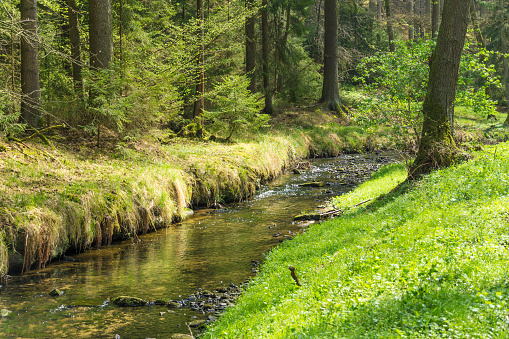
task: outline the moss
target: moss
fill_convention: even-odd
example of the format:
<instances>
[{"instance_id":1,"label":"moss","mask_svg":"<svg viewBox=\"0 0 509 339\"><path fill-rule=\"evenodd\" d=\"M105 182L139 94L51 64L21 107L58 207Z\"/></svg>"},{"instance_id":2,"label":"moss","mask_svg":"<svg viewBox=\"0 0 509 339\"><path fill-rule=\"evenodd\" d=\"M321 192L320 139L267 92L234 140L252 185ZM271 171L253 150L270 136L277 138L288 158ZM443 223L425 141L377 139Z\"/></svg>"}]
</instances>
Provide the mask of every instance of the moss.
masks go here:
<instances>
[{"instance_id":1,"label":"moss","mask_svg":"<svg viewBox=\"0 0 509 339\"><path fill-rule=\"evenodd\" d=\"M112 298L112 302L118 306L125 307L135 307L144 306L148 303L144 300L139 298L126 296L120 296L113 299Z\"/></svg>"}]
</instances>

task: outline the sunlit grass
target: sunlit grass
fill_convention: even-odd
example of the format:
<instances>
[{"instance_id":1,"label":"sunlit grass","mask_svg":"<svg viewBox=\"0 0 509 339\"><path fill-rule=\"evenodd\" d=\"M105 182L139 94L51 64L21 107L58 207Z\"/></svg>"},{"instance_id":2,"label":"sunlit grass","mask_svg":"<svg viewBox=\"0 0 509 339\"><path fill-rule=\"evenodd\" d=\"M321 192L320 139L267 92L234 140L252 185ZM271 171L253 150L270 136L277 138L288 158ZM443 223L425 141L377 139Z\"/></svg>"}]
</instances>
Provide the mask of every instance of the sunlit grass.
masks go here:
<instances>
[{"instance_id":1,"label":"sunlit grass","mask_svg":"<svg viewBox=\"0 0 509 339\"><path fill-rule=\"evenodd\" d=\"M209 329L206 338L467 338L506 338L509 334L507 319L509 311L508 261L509 145L501 144L476 155L474 160L431 174L398 196L376 200L369 206L348 211L341 217L313 226L306 234L286 243L269 254L260 274L239 300L237 306L229 311ZM373 176L373 180L361 186L358 191L337 200L348 205L369 196L369 190L385 193L398 183L404 172L403 165L390 165ZM296 287L288 269L290 265L294 267L303 287Z\"/></svg>"}]
</instances>

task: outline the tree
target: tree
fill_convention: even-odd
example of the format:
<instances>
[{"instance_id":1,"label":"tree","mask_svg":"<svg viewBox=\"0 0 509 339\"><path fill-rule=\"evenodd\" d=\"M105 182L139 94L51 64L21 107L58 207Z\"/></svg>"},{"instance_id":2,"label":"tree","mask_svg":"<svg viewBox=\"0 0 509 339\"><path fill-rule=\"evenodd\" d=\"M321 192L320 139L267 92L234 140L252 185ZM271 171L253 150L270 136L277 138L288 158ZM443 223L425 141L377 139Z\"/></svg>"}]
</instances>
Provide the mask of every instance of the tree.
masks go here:
<instances>
[{"instance_id":1,"label":"tree","mask_svg":"<svg viewBox=\"0 0 509 339\"><path fill-rule=\"evenodd\" d=\"M69 36L71 52L72 66L72 73L75 91L75 93L80 99L84 100L84 91L82 73L81 47L79 27L78 11L78 7L75 0L67 0L68 13L69 21Z\"/></svg>"},{"instance_id":2,"label":"tree","mask_svg":"<svg viewBox=\"0 0 509 339\"><path fill-rule=\"evenodd\" d=\"M200 39L199 45L198 60L198 75L196 87L196 99L194 103L193 118L195 118L201 115L204 109L205 78L204 59L204 13L203 0L197 0L197 16L199 27L199 32L198 32Z\"/></svg>"},{"instance_id":3,"label":"tree","mask_svg":"<svg viewBox=\"0 0 509 339\"><path fill-rule=\"evenodd\" d=\"M389 49L391 53L395 50L394 35L392 20L390 0L385 0L386 17L387 21L387 30L389 42Z\"/></svg>"},{"instance_id":4,"label":"tree","mask_svg":"<svg viewBox=\"0 0 509 339\"><path fill-rule=\"evenodd\" d=\"M93 69L107 69L113 57L113 36L112 19L111 0L89 0L89 22L90 44L90 64Z\"/></svg>"},{"instance_id":5,"label":"tree","mask_svg":"<svg viewBox=\"0 0 509 339\"><path fill-rule=\"evenodd\" d=\"M440 9L439 0L431 0L432 2L432 22L431 24L432 38L436 38L439 27Z\"/></svg>"},{"instance_id":6,"label":"tree","mask_svg":"<svg viewBox=\"0 0 509 339\"><path fill-rule=\"evenodd\" d=\"M453 124L455 95L458 79L458 75L462 50L463 50L468 22L470 0L447 0L444 5L442 20L439 30L436 47L430 59L430 68L427 92L423 105L423 112L424 120L418 153L410 171L409 178L414 178L440 167L446 167L452 164L457 149L453 137Z\"/></svg>"},{"instance_id":7,"label":"tree","mask_svg":"<svg viewBox=\"0 0 509 339\"><path fill-rule=\"evenodd\" d=\"M254 15L247 18L245 26L245 49L246 47L245 55L246 63L245 68L250 80L248 89L253 93L257 92L256 91L256 79L255 75L256 55L255 22L255 17ZM253 0L246 0L246 8L250 11L253 7Z\"/></svg>"},{"instance_id":8,"label":"tree","mask_svg":"<svg viewBox=\"0 0 509 339\"><path fill-rule=\"evenodd\" d=\"M265 102L264 112L267 114L272 115L274 112L272 101L272 91L270 87L269 68L269 35L268 12L268 0L262 0L262 11L261 15L262 27L262 60L263 64L262 68L263 78L263 86L264 90Z\"/></svg>"},{"instance_id":9,"label":"tree","mask_svg":"<svg viewBox=\"0 0 509 339\"><path fill-rule=\"evenodd\" d=\"M340 112L341 110L341 103L339 95L338 72L338 34L337 11L337 5L336 0L324 0L324 7L324 71L322 93L320 102L324 103L327 109Z\"/></svg>"},{"instance_id":10,"label":"tree","mask_svg":"<svg viewBox=\"0 0 509 339\"><path fill-rule=\"evenodd\" d=\"M505 15L504 0L499 0L500 13L501 21L500 30L501 50L503 62L503 78L505 93L505 97L508 108L509 106L509 71L508 58L507 39L505 29ZM509 124L509 113L504 123L505 124Z\"/></svg>"},{"instance_id":11,"label":"tree","mask_svg":"<svg viewBox=\"0 0 509 339\"><path fill-rule=\"evenodd\" d=\"M22 90L21 113L21 119L32 127L37 128L40 122L42 117L40 107L40 99L41 95L39 77L38 42L37 5L37 0L21 0L21 23L23 30L21 40L21 82Z\"/></svg>"}]
</instances>

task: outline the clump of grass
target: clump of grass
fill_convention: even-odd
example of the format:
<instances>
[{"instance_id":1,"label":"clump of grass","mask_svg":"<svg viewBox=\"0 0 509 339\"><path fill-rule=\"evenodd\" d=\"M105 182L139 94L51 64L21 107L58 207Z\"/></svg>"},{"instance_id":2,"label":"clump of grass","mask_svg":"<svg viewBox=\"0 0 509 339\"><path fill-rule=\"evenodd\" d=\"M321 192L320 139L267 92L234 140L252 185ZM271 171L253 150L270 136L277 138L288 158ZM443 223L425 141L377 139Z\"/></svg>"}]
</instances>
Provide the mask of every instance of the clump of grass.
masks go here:
<instances>
[{"instance_id":1,"label":"clump of grass","mask_svg":"<svg viewBox=\"0 0 509 339\"><path fill-rule=\"evenodd\" d=\"M350 209L341 217L314 226L305 234L285 243L268 255L261 271L240 298L236 307L228 310L205 334L204 338L300 338L304 337L389 338L399 337L416 338L438 337L459 338L508 337L507 316L509 309L509 273L506 268L509 258L508 245L509 161L509 144L501 144L476 155L475 159L429 175L398 196L375 200L369 208ZM357 191L336 200L346 206L369 197L371 190L386 193L396 186L405 173L403 165L389 165L373 176L373 180L359 187ZM303 287L297 287L287 266L293 266Z\"/></svg>"}]
</instances>

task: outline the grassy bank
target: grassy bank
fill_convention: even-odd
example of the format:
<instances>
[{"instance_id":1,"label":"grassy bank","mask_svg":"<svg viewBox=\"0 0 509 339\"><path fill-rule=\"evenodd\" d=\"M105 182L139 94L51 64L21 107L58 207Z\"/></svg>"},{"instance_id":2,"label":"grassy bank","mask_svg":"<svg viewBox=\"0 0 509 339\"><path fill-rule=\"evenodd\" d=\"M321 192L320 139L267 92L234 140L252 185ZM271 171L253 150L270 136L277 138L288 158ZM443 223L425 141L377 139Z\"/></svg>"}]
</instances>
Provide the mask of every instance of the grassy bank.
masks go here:
<instances>
[{"instance_id":1,"label":"grassy bank","mask_svg":"<svg viewBox=\"0 0 509 339\"><path fill-rule=\"evenodd\" d=\"M438 171L410 186L388 194L407 175L403 165L391 165L382 169L354 191L336 199L334 203L345 210L344 216L314 226L305 234L285 243L269 254L259 274L239 300L237 306L226 313L209 330L205 338L443 338L505 338L509 336L509 273L507 269L509 236L508 214L509 192L509 144L488 147L472 160L449 169ZM290 275L289 266L293 266L302 286L298 287ZM353 208L355 204L382 194L381 198Z\"/></svg>"},{"instance_id":2,"label":"grassy bank","mask_svg":"<svg viewBox=\"0 0 509 339\"><path fill-rule=\"evenodd\" d=\"M257 186L278 176L300 158L336 155L343 151L356 151L377 147L389 147L394 145L393 140L366 134L354 126L342 126L334 116L318 112L300 112L279 117L272 127L263 132L232 144L175 139L157 142L165 138L144 138L134 142L108 143L107 139L101 148L96 148L90 140L76 138L75 131L50 136L51 147L33 141L0 145L0 247L0 277L11 267L27 269L45 266L51 259L69 250L80 250L108 245L114 239L131 238L159 227L164 227L186 215L186 209L245 199L253 194Z\"/></svg>"}]
</instances>

